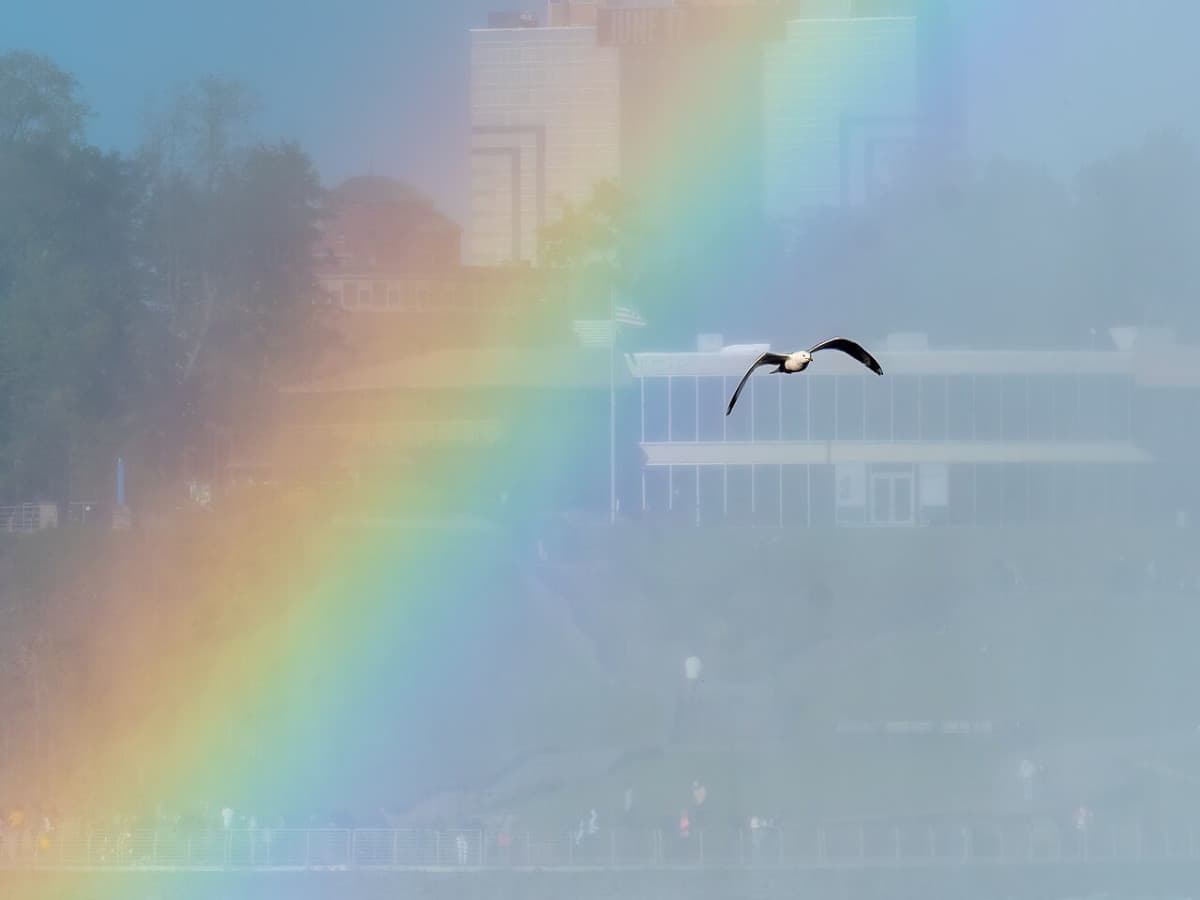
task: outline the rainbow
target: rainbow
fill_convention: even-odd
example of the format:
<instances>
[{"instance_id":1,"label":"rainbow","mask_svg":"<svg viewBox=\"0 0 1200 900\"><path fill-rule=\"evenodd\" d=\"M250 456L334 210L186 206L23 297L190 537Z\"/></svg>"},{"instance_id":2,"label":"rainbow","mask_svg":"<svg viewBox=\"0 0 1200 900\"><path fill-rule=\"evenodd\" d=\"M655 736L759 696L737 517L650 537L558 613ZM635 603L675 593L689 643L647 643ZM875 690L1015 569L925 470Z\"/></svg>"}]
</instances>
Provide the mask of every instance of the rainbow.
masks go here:
<instances>
[{"instance_id":1,"label":"rainbow","mask_svg":"<svg viewBox=\"0 0 1200 900\"><path fill-rule=\"evenodd\" d=\"M415 790L479 760L504 760L507 738L538 705L519 699L546 686L537 667L570 660L528 613L522 569L554 527L548 513L575 500L581 487L605 485L608 352L521 350L545 338L568 340L551 281L522 292L521 303L500 303L473 323L470 336L437 327L421 341L432 348L472 344L476 355L440 357L434 371L405 367L402 390L381 392L372 414L386 420L493 421L500 423L496 442L476 447L370 445L357 452L358 486L316 483L302 492L252 494L213 514L197 513L160 530L107 536L85 567L60 577L59 602L46 605L47 627L100 583L111 584L100 605L86 610L74 650L90 675L79 691L88 699L59 730L51 768L29 753L30 788L13 790L24 804L100 812L233 808L262 816L391 806L416 798ZM650 319L656 340L672 340L737 316L729 298L771 289L769 277L760 274L762 232L744 228L758 202L747 203L764 149L750 138L756 112L743 89L763 64L754 48L713 52L653 100L666 113L645 136L638 205L649 227L639 233L640 288L633 302ZM868 110L872 92L887 80L833 31L810 34L815 68L826 73L793 103L816 117L845 103ZM264 453L293 452L297 431L267 424L256 437ZM482 735L494 743L484 749L470 744ZM136 496L137 469L130 468L131 493ZM560 380L592 390L563 390Z\"/></svg>"}]
</instances>

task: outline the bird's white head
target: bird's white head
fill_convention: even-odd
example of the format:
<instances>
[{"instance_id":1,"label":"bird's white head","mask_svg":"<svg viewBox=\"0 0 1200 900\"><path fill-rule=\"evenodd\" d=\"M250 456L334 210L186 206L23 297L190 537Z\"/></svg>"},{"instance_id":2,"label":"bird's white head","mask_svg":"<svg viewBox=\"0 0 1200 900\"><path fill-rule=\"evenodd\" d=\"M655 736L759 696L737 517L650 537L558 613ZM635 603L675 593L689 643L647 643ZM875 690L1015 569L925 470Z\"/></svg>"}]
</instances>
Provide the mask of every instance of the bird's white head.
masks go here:
<instances>
[{"instance_id":1,"label":"bird's white head","mask_svg":"<svg viewBox=\"0 0 1200 900\"><path fill-rule=\"evenodd\" d=\"M807 351L797 351L789 355L784 365L785 370L792 372L799 372L804 370L812 360L811 354Z\"/></svg>"}]
</instances>

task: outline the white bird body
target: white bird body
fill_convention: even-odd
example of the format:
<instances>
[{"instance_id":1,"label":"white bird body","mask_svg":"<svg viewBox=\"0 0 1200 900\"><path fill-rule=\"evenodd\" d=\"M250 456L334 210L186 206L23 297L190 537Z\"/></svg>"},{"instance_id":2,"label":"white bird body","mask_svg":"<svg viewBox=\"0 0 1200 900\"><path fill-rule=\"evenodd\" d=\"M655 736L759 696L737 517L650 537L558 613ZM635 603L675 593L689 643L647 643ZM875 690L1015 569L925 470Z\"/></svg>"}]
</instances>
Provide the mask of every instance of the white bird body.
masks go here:
<instances>
[{"instance_id":1,"label":"white bird body","mask_svg":"<svg viewBox=\"0 0 1200 900\"><path fill-rule=\"evenodd\" d=\"M788 355L782 366L788 373L797 373L802 371L812 362L812 354L807 351L796 351Z\"/></svg>"},{"instance_id":2,"label":"white bird body","mask_svg":"<svg viewBox=\"0 0 1200 900\"><path fill-rule=\"evenodd\" d=\"M822 342L807 350L796 351L788 354L778 354L768 351L761 354L751 365L742 377L729 401L726 411L727 417L731 412L749 377L761 366L776 366L771 371L775 373L792 374L804 371L812 361L814 352L825 349L836 349L851 356L878 375L882 375L882 368L872 355L858 343L845 338L837 337Z\"/></svg>"}]
</instances>

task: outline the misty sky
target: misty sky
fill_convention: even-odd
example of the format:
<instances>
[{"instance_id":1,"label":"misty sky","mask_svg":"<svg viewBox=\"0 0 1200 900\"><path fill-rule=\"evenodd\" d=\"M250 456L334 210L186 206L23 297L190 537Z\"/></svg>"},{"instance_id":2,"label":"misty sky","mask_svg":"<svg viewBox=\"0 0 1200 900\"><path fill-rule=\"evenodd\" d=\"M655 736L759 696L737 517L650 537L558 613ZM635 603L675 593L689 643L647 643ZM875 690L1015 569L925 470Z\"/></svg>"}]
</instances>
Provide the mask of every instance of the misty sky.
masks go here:
<instances>
[{"instance_id":1,"label":"misty sky","mask_svg":"<svg viewBox=\"0 0 1200 900\"><path fill-rule=\"evenodd\" d=\"M402 177L432 194L439 204L461 222L466 206L468 27L482 25L488 8L544 8L538 0L127 0L8 0L0 30L0 51L19 47L45 53L78 76L94 112L89 136L101 146L129 151L138 141L148 97L168 94L173 84L212 72L243 79L256 87L264 106L259 136L296 138L310 152L327 184L363 171ZM1182 108L1191 86L1200 83L1200 56L1191 50L1200 27L1200 4L1191 0L961 0L969 7L966 38L971 151L980 158L1001 155L1039 162L1065 175L1087 160L1139 141L1150 131L1170 127L1200 138L1200 125Z\"/></svg>"}]
</instances>

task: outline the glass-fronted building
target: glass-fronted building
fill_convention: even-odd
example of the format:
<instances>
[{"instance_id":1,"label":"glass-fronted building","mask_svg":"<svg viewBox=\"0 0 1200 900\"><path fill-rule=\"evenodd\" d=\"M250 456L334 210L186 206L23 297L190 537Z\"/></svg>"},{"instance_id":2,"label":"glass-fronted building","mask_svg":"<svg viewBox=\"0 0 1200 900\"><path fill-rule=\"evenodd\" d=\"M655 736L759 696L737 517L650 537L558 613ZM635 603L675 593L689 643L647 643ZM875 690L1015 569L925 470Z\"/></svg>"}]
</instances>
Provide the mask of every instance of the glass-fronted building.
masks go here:
<instances>
[{"instance_id":1,"label":"glass-fronted building","mask_svg":"<svg viewBox=\"0 0 1200 900\"><path fill-rule=\"evenodd\" d=\"M1188 462L1171 454L1196 428L1200 354L1190 350L1164 355L1133 350L1021 351L935 349L893 338L877 354L886 372L882 379L836 351L822 354L801 376L773 375L764 368L751 378L732 416L724 416L726 400L749 363L765 346L725 348L716 352L632 354L627 358L640 395L641 508L647 515L666 514L701 523L909 526L948 524L1005 524L1186 515L1197 501Z\"/></svg>"}]
</instances>

